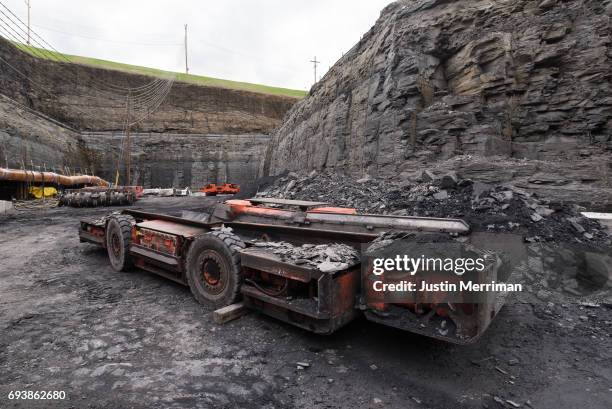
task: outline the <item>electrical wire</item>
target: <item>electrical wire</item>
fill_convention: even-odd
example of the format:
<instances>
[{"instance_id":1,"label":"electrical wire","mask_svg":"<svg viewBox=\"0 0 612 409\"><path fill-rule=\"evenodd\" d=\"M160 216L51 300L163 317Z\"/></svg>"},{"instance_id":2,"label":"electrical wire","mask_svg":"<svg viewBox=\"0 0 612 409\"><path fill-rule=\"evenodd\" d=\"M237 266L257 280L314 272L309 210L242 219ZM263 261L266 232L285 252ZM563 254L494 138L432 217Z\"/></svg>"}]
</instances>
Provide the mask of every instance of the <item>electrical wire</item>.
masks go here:
<instances>
[{"instance_id":1,"label":"electrical wire","mask_svg":"<svg viewBox=\"0 0 612 409\"><path fill-rule=\"evenodd\" d=\"M45 45L56 53L58 57L62 58L66 62L73 64L73 62L62 54L45 40L35 31L30 29L29 31L32 35L31 37L43 50L47 47L43 46ZM13 23L17 26L20 27L23 32L27 34L29 32L22 28L28 26L14 13L5 5L0 1L0 6L7 10L21 25L21 26L8 16L1 9L0 12L5 16ZM128 91L133 92L147 87L149 83L139 87L129 88L117 86L113 84L99 83L94 80L94 83L100 84L104 87L108 87L116 92L117 91ZM43 43L41 44L36 38L40 39ZM48 54L52 55L51 53Z\"/></svg>"},{"instance_id":2,"label":"electrical wire","mask_svg":"<svg viewBox=\"0 0 612 409\"><path fill-rule=\"evenodd\" d=\"M98 38L99 37L88 36L72 33L66 32L52 28L39 25L33 25L48 31L54 32L68 36L81 38L104 42L128 45L148 46L161 47L182 47L185 45L182 43L153 43L133 42L114 40Z\"/></svg>"},{"instance_id":3,"label":"electrical wire","mask_svg":"<svg viewBox=\"0 0 612 409\"><path fill-rule=\"evenodd\" d=\"M106 94L112 94L114 98L119 93L124 93L126 101L126 113L123 126L123 138L120 145L117 166L117 174L119 171L121 162L125 154L129 156L130 152L126 152L127 138L125 137L130 127L135 125L150 117L163 104L171 90L176 76L174 73L168 73L168 78L157 78L141 86L128 88L99 82L91 79L89 86L98 92ZM0 29L6 38L17 43L35 43L34 47L28 44L27 51L36 57L61 63L63 59L69 67L73 67L73 62L57 50L33 30L29 29L24 29L25 23L0 1L0 6L7 10L19 23L16 22L0 8ZM55 97L55 94L1 57L0 61L6 65L29 83L31 88L33 84L37 89ZM73 110L88 115L74 105ZM103 85L99 88L92 85ZM47 47L55 52L47 51ZM134 113L134 120L131 119Z\"/></svg>"},{"instance_id":4,"label":"electrical wire","mask_svg":"<svg viewBox=\"0 0 612 409\"><path fill-rule=\"evenodd\" d=\"M280 290L276 291L271 291L266 289L261 286L256 282L253 280L249 279L245 279L246 283L250 284L260 291L269 296L273 297L277 297L285 293L288 288L289 280L285 277L285 282L283 286Z\"/></svg>"},{"instance_id":5,"label":"electrical wire","mask_svg":"<svg viewBox=\"0 0 612 409\"><path fill-rule=\"evenodd\" d=\"M157 109L159 105L160 94L167 94L169 86L167 83L171 79L163 79L158 78L142 86L128 89L121 87L115 87L112 91L99 89L100 92L116 94L118 89L126 90L132 97L133 103L137 111L144 111L149 113ZM56 53L55 55L45 49L39 41L34 38L34 42L41 47L29 47L30 52L36 56L57 61L58 56L73 65L71 61L56 50L43 39L34 32L35 37L39 38L46 44L53 48ZM14 33L10 36L14 39L24 41L25 39L23 34L19 34L6 20L0 17L0 21L4 24L3 28L5 33ZM25 33L27 32L21 27L2 10L0 9L1 14ZM24 23L3 4L0 1L0 4L22 23Z\"/></svg>"},{"instance_id":6,"label":"electrical wire","mask_svg":"<svg viewBox=\"0 0 612 409\"><path fill-rule=\"evenodd\" d=\"M140 111L136 111L141 114L135 121L130 123L130 127L131 126L135 125L143 121L149 117L153 113L157 110L166 99L172 88L174 81L169 81L162 92L160 92L156 99L152 101L151 105L148 105L146 109L141 109Z\"/></svg>"},{"instance_id":7,"label":"electrical wire","mask_svg":"<svg viewBox=\"0 0 612 409\"><path fill-rule=\"evenodd\" d=\"M64 63L58 60L56 55L41 47L35 47L29 46L26 50L36 57L41 59L50 60L59 63ZM0 22L3 26L5 32L12 32L9 39L19 44L25 44L26 38L24 34L19 34L13 27L13 26L6 22L7 21L0 16ZM116 90L96 89L99 91L107 94L116 93ZM6 15L0 8L0 14ZM33 42L39 45L39 44L34 38ZM73 62L70 62L72 67ZM75 74L76 77L76 71Z\"/></svg>"},{"instance_id":8,"label":"electrical wire","mask_svg":"<svg viewBox=\"0 0 612 409\"><path fill-rule=\"evenodd\" d=\"M146 99L141 102L137 104L132 100L132 106L134 110L138 111L145 110L149 108L157 102L158 96L166 92L168 88L172 83L170 82L164 84L160 89Z\"/></svg>"}]
</instances>

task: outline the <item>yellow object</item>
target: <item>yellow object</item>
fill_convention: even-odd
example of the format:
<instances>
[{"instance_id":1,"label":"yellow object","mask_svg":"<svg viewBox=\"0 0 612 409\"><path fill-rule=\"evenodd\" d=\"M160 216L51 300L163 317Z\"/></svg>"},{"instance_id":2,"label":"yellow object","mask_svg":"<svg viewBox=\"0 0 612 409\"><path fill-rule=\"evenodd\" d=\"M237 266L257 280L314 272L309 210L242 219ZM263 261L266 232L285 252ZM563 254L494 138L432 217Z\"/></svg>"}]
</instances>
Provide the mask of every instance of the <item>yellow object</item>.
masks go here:
<instances>
[{"instance_id":1,"label":"yellow object","mask_svg":"<svg viewBox=\"0 0 612 409\"><path fill-rule=\"evenodd\" d=\"M43 188L34 186L33 186L29 188L29 193L37 199L41 199L43 196ZM44 190L44 197L53 197L57 195L57 189L54 187L45 187Z\"/></svg>"}]
</instances>

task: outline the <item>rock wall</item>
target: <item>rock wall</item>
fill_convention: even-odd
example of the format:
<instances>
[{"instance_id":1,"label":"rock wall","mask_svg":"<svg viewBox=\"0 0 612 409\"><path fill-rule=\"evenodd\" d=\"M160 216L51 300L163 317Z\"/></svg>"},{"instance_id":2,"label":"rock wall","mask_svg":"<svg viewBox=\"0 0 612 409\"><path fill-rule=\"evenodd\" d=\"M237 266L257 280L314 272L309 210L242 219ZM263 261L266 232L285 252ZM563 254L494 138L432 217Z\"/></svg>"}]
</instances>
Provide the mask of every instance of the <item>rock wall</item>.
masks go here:
<instances>
[{"instance_id":1,"label":"rock wall","mask_svg":"<svg viewBox=\"0 0 612 409\"><path fill-rule=\"evenodd\" d=\"M147 187L168 187L183 188L189 186L195 189L202 187L209 183L224 183L228 182L246 185L256 180L259 166L270 137L266 135L194 135L145 133L131 134L132 156L132 184L138 184ZM92 162L96 164L96 174L108 180L114 181L124 135L120 132L101 133L84 133L82 137L85 143L92 152ZM125 165L120 165L121 182L125 180Z\"/></svg>"},{"instance_id":2,"label":"rock wall","mask_svg":"<svg viewBox=\"0 0 612 409\"><path fill-rule=\"evenodd\" d=\"M27 108L0 94L0 167L20 169L48 170L62 172L67 168L72 172L80 172L91 171L92 167L90 152L83 142L79 132Z\"/></svg>"},{"instance_id":3,"label":"rock wall","mask_svg":"<svg viewBox=\"0 0 612 409\"><path fill-rule=\"evenodd\" d=\"M97 131L122 130L124 126L126 107L126 93L118 88L135 88L149 83L154 79L145 76L75 64L63 63L33 57L19 50L0 37L0 88L2 93L27 106L80 130ZM135 127L135 131L148 132L168 132L206 134L230 134L269 133L277 126L288 109L296 102L294 98L175 82L166 100L152 116ZM10 67L1 60L10 63Z\"/></svg>"},{"instance_id":4,"label":"rock wall","mask_svg":"<svg viewBox=\"0 0 612 409\"><path fill-rule=\"evenodd\" d=\"M149 77L40 59L23 53L0 37L0 165L16 168L38 169L44 167L61 170L68 166L73 171L91 171L108 180L114 181L126 112L125 95L119 88L138 87L153 80ZM257 178L269 133L279 124L283 116L297 100L293 98L175 82L165 101L155 113L132 129L132 182L142 184L146 187L198 187L215 182L247 183ZM120 177L124 180L125 168L122 164Z\"/></svg>"},{"instance_id":5,"label":"rock wall","mask_svg":"<svg viewBox=\"0 0 612 409\"><path fill-rule=\"evenodd\" d=\"M407 178L416 178L424 168L464 172L466 176L495 183L513 181L551 196L570 199L572 195L585 194L612 204L612 192L609 181L612 149L612 23L612 1L608 0L401 0L384 9L378 22L349 53L345 55L311 91L308 97L294 106L281 126L273 135L262 170L262 174L277 174L286 170L339 169L374 175L402 175Z\"/></svg>"}]
</instances>

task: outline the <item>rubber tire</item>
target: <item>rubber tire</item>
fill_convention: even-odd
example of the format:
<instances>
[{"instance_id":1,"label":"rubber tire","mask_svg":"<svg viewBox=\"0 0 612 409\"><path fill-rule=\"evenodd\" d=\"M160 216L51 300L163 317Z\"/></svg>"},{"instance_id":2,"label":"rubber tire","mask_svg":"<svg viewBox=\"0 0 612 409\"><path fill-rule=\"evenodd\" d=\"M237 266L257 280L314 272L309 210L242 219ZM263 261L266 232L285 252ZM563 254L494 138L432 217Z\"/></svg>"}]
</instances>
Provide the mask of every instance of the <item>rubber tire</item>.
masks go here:
<instances>
[{"instance_id":1,"label":"rubber tire","mask_svg":"<svg viewBox=\"0 0 612 409\"><path fill-rule=\"evenodd\" d=\"M125 272L131 270L133 267L133 263L131 258L129 255L129 248L131 241L131 234L132 226L136 223L134 217L127 215L114 215L109 218L106 228L106 241L107 251L112 268L118 272ZM112 246L112 238L114 234L118 235L119 241L119 254L116 256L113 251Z\"/></svg>"},{"instance_id":2,"label":"rubber tire","mask_svg":"<svg viewBox=\"0 0 612 409\"><path fill-rule=\"evenodd\" d=\"M186 262L186 276L188 284L193 295L200 304L213 306L219 308L230 305L239 300L240 296L240 289L243 279L241 272L240 258L239 251L246 247L245 243L237 236L231 233L220 231L213 231L199 237L192 243L188 251ZM221 258L228 269L227 274L227 282L222 291L218 294L213 294L206 292L201 282L200 278L202 274L202 263L200 259L205 251L212 251Z\"/></svg>"}]
</instances>

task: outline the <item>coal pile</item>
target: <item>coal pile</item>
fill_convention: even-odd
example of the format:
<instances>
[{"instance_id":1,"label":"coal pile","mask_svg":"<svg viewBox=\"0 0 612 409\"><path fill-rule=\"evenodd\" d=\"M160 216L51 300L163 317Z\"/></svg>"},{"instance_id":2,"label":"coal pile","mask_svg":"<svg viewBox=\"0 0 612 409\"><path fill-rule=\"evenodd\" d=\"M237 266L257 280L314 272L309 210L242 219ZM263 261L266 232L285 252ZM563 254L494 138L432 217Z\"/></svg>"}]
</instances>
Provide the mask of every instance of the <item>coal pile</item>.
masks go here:
<instances>
[{"instance_id":1,"label":"coal pile","mask_svg":"<svg viewBox=\"0 0 612 409\"><path fill-rule=\"evenodd\" d=\"M549 242L579 244L604 248L610 246L610 237L604 228L597 222L582 216L583 209L578 206L550 201L511 185L495 186L459 179L453 172L440 178L425 170L419 180L412 182L400 182L388 179L378 179L367 177L357 179L348 175L315 171L305 174L291 173L281 178L258 194L259 197L268 197L326 202L332 205L355 208L361 213L450 218L461 218L470 224L474 232L508 232L522 234L526 242Z\"/></svg>"},{"instance_id":2,"label":"coal pile","mask_svg":"<svg viewBox=\"0 0 612 409\"><path fill-rule=\"evenodd\" d=\"M265 248L271 251L283 261L289 263L299 265L304 267L317 269L325 273L331 273L344 270L359 263L359 253L353 248L344 244L321 245L307 244L296 246L286 242L276 242L258 241L254 243L254 247Z\"/></svg>"},{"instance_id":3,"label":"coal pile","mask_svg":"<svg viewBox=\"0 0 612 409\"><path fill-rule=\"evenodd\" d=\"M299 174L292 172L285 176L280 178L257 194L257 197L269 197L286 199L307 200L326 202L335 205L355 208L361 212L373 212L380 213L387 209L389 205L388 195L390 191L389 186L385 181L368 178L356 179L328 172L320 173L313 171L307 174Z\"/></svg>"},{"instance_id":4,"label":"coal pile","mask_svg":"<svg viewBox=\"0 0 612 409\"><path fill-rule=\"evenodd\" d=\"M524 297L546 302L560 303L568 299L597 304L610 304L612 300L612 295L609 290L612 286L612 257L608 254L595 251L584 246L560 246L553 243L532 243L527 246L527 258L516 268L517 276L526 288Z\"/></svg>"}]
</instances>

